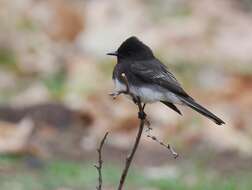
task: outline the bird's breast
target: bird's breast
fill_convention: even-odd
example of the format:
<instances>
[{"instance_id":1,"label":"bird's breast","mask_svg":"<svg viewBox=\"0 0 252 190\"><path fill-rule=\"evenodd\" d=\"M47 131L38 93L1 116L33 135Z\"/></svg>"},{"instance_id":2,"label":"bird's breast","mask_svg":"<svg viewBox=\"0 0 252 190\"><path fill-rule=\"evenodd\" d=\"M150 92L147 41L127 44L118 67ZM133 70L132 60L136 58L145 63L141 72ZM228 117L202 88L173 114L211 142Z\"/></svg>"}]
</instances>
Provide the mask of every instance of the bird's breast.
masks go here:
<instances>
[{"instance_id":1,"label":"bird's breast","mask_svg":"<svg viewBox=\"0 0 252 190\"><path fill-rule=\"evenodd\" d=\"M148 85L136 86L130 85L130 92L132 93L136 96L140 97L141 101L145 103L151 103L161 101L167 101L173 103L180 103L180 101L175 94L157 85ZM126 85L121 82L117 79L114 80L115 87L115 91L118 92L122 91L126 91Z\"/></svg>"}]
</instances>

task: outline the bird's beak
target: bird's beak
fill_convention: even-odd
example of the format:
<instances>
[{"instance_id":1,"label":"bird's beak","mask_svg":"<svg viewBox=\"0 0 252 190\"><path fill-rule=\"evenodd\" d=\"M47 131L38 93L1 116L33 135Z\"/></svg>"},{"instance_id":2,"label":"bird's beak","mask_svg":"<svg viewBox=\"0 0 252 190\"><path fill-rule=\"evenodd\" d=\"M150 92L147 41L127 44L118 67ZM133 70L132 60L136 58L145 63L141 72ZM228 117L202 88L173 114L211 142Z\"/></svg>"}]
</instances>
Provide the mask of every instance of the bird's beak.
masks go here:
<instances>
[{"instance_id":1,"label":"bird's beak","mask_svg":"<svg viewBox=\"0 0 252 190\"><path fill-rule=\"evenodd\" d=\"M115 52L107 53L107 55L113 56L117 56L118 54L118 52L116 50Z\"/></svg>"}]
</instances>

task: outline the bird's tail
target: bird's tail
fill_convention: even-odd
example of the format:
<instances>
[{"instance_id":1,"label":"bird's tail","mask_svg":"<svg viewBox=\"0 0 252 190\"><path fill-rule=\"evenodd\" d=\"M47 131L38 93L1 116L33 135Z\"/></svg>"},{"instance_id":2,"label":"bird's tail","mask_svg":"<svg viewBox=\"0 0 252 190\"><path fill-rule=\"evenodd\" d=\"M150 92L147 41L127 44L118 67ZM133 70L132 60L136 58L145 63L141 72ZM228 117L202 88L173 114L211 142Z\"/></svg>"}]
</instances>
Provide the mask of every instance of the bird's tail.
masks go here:
<instances>
[{"instance_id":1,"label":"bird's tail","mask_svg":"<svg viewBox=\"0 0 252 190\"><path fill-rule=\"evenodd\" d=\"M225 122L212 113L202 106L200 105L196 102L190 97L180 97L180 100L185 104L196 111L205 116L213 121L217 124L220 125L225 124Z\"/></svg>"}]
</instances>

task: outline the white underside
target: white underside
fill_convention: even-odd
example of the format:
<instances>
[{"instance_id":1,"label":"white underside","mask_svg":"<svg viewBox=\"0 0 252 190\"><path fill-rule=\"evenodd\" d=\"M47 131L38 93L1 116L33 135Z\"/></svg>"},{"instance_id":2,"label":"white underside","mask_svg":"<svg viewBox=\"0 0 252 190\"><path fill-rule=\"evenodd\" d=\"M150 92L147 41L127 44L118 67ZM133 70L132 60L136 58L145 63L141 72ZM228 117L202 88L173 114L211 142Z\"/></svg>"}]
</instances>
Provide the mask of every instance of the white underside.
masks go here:
<instances>
[{"instance_id":1,"label":"white underside","mask_svg":"<svg viewBox=\"0 0 252 190\"><path fill-rule=\"evenodd\" d=\"M173 93L164 88L161 87L157 85L155 88L153 85L148 85L150 86L140 87L134 87L130 86L130 92L139 97L140 97L141 101L145 103L150 103L162 101L167 101L176 104L182 104L182 103L178 97ZM124 91L126 90L126 86L124 84L117 80L114 80L115 86L115 92Z\"/></svg>"}]
</instances>

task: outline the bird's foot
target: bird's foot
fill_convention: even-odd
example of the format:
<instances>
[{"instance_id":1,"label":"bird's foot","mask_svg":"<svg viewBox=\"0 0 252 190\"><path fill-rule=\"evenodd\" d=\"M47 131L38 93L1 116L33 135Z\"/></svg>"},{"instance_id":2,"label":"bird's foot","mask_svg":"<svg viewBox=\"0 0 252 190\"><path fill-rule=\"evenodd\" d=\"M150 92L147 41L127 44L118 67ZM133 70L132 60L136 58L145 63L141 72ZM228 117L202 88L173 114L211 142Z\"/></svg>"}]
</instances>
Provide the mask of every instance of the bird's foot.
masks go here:
<instances>
[{"instance_id":1,"label":"bird's foot","mask_svg":"<svg viewBox=\"0 0 252 190\"><path fill-rule=\"evenodd\" d=\"M146 122L146 113L144 111L140 111L139 113L138 111L138 118L142 120L145 120Z\"/></svg>"}]
</instances>

